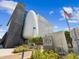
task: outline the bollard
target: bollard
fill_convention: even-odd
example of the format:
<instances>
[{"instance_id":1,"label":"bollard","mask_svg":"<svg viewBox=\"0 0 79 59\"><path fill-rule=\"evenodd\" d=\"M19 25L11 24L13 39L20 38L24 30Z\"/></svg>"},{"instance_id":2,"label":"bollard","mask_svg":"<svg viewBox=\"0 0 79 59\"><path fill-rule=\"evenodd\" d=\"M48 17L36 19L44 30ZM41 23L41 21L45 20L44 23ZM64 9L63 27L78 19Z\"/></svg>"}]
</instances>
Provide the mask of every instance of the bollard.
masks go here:
<instances>
[{"instance_id":1,"label":"bollard","mask_svg":"<svg viewBox=\"0 0 79 59\"><path fill-rule=\"evenodd\" d=\"M24 50L22 53L21 59L24 59Z\"/></svg>"}]
</instances>

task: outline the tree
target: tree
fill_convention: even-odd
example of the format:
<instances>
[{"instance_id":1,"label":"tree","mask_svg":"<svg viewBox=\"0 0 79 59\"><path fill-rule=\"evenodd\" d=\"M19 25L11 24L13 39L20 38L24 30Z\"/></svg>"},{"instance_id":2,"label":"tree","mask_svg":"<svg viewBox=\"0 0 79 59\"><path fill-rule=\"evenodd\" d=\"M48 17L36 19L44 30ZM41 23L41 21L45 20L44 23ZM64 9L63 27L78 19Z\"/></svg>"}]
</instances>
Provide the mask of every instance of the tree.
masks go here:
<instances>
[{"instance_id":1,"label":"tree","mask_svg":"<svg viewBox=\"0 0 79 59\"><path fill-rule=\"evenodd\" d=\"M72 38L70 36L70 32L69 31L65 31L65 35L67 43L70 44L71 44L72 47Z\"/></svg>"},{"instance_id":2,"label":"tree","mask_svg":"<svg viewBox=\"0 0 79 59\"><path fill-rule=\"evenodd\" d=\"M37 45L43 44L43 38L41 37L34 37L30 39L29 40L30 43L35 43Z\"/></svg>"}]
</instances>

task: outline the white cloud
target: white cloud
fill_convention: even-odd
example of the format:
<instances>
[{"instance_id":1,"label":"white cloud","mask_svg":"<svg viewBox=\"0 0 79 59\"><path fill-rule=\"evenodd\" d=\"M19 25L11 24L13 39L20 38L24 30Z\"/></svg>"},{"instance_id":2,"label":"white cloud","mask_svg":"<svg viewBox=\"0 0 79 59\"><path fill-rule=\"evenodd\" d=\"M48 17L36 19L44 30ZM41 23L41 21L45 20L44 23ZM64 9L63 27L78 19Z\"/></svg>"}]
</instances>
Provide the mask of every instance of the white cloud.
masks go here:
<instances>
[{"instance_id":1,"label":"white cloud","mask_svg":"<svg viewBox=\"0 0 79 59\"><path fill-rule=\"evenodd\" d=\"M62 11L61 9L60 12L62 17L65 18L64 12L63 9L69 14L73 14L73 9L70 7L63 7Z\"/></svg>"},{"instance_id":2,"label":"white cloud","mask_svg":"<svg viewBox=\"0 0 79 59\"><path fill-rule=\"evenodd\" d=\"M65 20L65 16L63 10L64 9L67 13L71 13L72 17L71 16L71 20L69 20L69 23L79 23L79 7L63 7L62 11L61 9L60 12L62 17L58 20L62 21Z\"/></svg>"},{"instance_id":3,"label":"white cloud","mask_svg":"<svg viewBox=\"0 0 79 59\"><path fill-rule=\"evenodd\" d=\"M79 23L79 20L68 20L69 23ZM62 21L67 19L61 18L60 17L59 21Z\"/></svg>"},{"instance_id":4,"label":"white cloud","mask_svg":"<svg viewBox=\"0 0 79 59\"><path fill-rule=\"evenodd\" d=\"M13 10L14 10L17 3L17 2L12 1L8 1L2 0L4 1L0 1L0 10L7 12L7 13L12 14Z\"/></svg>"},{"instance_id":5,"label":"white cloud","mask_svg":"<svg viewBox=\"0 0 79 59\"><path fill-rule=\"evenodd\" d=\"M70 7L63 7L64 10L68 13L73 13L73 9Z\"/></svg>"},{"instance_id":6,"label":"white cloud","mask_svg":"<svg viewBox=\"0 0 79 59\"><path fill-rule=\"evenodd\" d=\"M63 21L64 20L63 16L62 18L59 18L59 21Z\"/></svg>"},{"instance_id":7,"label":"white cloud","mask_svg":"<svg viewBox=\"0 0 79 59\"><path fill-rule=\"evenodd\" d=\"M10 0L0 0L1 1L12 1Z\"/></svg>"},{"instance_id":8,"label":"white cloud","mask_svg":"<svg viewBox=\"0 0 79 59\"><path fill-rule=\"evenodd\" d=\"M62 18L65 18L63 10L60 10L60 15L61 13Z\"/></svg>"},{"instance_id":9,"label":"white cloud","mask_svg":"<svg viewBox=\"0 0 79 59\"><path fill-rule=\"evenodd\" d=\"M54 29L60 28L58 26L54 26Z\"/></svg>"},{"instance_id":10,"label":"white cloud","mask_svg":"<svg viewBox=\"0 0 79 59\"><path fill-rule=\"evenodd\" d=\"M49 15L52 15L53 13L52 9L49 13Z\"/></svg>"},{"instance_id":11,"label":"white cloud","mask_svg":"<svg viewBox=\"0 0 79 59\"><path fill-rule=\"evenodd\" d=\"M70 20L67 22L72 23L79 23L79 20Z\"/></svg>"},{"instance_id":12,"label":"white cloud","mask_svg":"<svg viewBox=\"0 0 79 59\"><path fill-rule=\"evenodd\" d=\"M2 38L6 32L7 30L7 28L0 28L0 38Z\"/></svg>"},{"instance_id":13,"label":"white cloud","mask_svg":"<svg viewBox=\"0 0 79 59\"><path fill-rule=\"evenodd\" d=\"M60 30L59 28L60 27L56 25L53 27L53 31L56 32Z\"/></svg>"},{"instance_id":14,"label":"white cloud","mask_svg":"<svg viewBox=\"0 0 79 59\"><path fill-rule=\"evenodd\" d=\"M74 7L72 8L76 11L79 11L79 7Z\"/></svg>"},{"instance_id":15,"label":"white cloud","mask_svg":"<svg viewBox=\"0 0 79 59\"><path fill-rule=\"evenodd\" d=\"M79 20L68 20L69 23L79 23ZM59 21L62 21L67 19L61 18L60 17Z\"/></svg>"},{"instance_id":16,"label":"white cloud","mask_svg":"<svg viewBox=\"0 0 79 59\"><path fill-rule=\"evenodd\" d=\"M79 11L76 11L74 14L73 20L74 19L75 19L79 20Z\"/></svg>"},{"instance_id":17,"label":"white cloud","mask_svg":"<svg viewBox=\"0 0 79 59\"><path fill-rule=\"evenodd\" d=\"M69 28L64 28L64 31L69 31ZM70 28L71 31L73 28Z\"/></svg>"}]
</instances>

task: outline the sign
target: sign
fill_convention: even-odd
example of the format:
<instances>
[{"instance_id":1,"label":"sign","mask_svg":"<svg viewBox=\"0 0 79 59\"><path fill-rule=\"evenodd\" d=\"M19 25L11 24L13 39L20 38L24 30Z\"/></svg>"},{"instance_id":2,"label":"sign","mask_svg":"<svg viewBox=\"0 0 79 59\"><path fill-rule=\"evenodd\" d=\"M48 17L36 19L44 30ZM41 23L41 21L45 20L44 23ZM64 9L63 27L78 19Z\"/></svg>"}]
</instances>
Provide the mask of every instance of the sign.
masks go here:
<instances>
[{"instance_id":1,"label":"sign","mask_svg":"<svg viewBox=\"0 0 79 59\"><path fill-rule=\"evenodd\" d=\"M52 46L52 40L51 36L46 36L43 41L44 46Z\"/></svg>"}]
</instances>

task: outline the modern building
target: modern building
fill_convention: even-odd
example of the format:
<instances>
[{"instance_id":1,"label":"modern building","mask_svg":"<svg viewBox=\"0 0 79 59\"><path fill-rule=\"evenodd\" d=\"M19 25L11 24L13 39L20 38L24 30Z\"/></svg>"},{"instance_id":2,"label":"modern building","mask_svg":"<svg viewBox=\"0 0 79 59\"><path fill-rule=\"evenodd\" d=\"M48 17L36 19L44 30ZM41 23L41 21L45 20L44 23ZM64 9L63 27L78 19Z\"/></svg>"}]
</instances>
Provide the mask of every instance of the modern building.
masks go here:
<instances>
[{"instance_id":1,"label":"modern building","mask_svg":"<svg viewBox=\"0 0 79 59\"><path fill-rule=\"evenodd\" d=\"M10 48L21 44L25 41L22 39L22 33L23 27L23 23L25 19L24 20L25 16L25 8L23 4L19 3L16 5L16 7L10 19L9 28L7 33L6 34L5 42L4 46L5 48L9 48L10 46Z\"/></svg>"},{"instance_id":2,"label":"modern building","mask_svg":"<svg viewBox=\"0 0 79 59\"><path fill-rule=\"evenodd\" d=\"M27 11L25 9L24 5L22 3L18 3L16 6L16 7L12 15L8 24L9 28L7 32L6 32L4 36L0 41L0 42L3 46L5 48L9 48L17 46L23 43L24 43L25 39L27 39L29 37L33 37L42 36L42 37L50 32L52 32L52 28L50 24L49 26L49 24L45 19L45 18L41 16L36 14L33 10Z\"/></svg>"},{"instance_id":3,"label":"modern building","mask_svg":"<svg viewBox=\"0 0 79 59\"><path fill-rule=\"evenodd\" d=\"M73 29L72 29L70 33L71 35L73 47L73 51L78 54L79 54L79 28L75 28Z\"/></svg>"},{"instance_id":4,"label":"modern building","mask_svg":"<svg viewBox=\"0 0 79 59\"><path fill-rule=\"evenodd\" d=\"M49 23L46 19L38 14L37 16L38 18L38 34L39 32L38 36L40 36L44 37L45 35L49 35L48 34L53 32L53 26L50 24Z\"/></svg>"},{"instance_id":5,"label":"modern building","mask_svg":"<svg viewBox=\"0 0 79 59\"><path fill-rule=\"evenodd\" d=\"M51 33L53 30L52 26L50 25L46 19L38 14L37 14L32 10L28 11L28 12L25 20L23 32L23 37L26 38L31 37L35 37L39 36L43 37L49 33Z\"/></svg>"}]
</instances>

